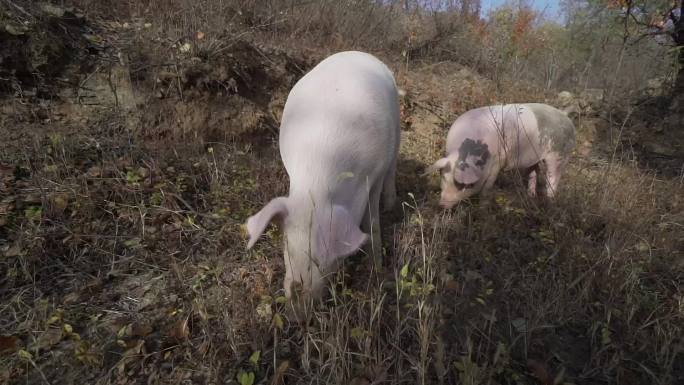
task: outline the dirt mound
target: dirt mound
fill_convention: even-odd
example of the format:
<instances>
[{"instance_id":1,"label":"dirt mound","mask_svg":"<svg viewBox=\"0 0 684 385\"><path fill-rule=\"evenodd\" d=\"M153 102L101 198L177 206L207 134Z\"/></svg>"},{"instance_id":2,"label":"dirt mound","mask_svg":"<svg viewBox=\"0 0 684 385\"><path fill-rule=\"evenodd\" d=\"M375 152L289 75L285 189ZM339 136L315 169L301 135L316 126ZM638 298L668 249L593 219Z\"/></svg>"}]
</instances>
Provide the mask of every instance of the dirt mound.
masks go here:
<instances>
[{"instance_id":1,"label":"dirt mound","mask_svg":"<svg viewBox=\"0 0 684 385\"><path fill-rule=\"evenodd\" d=\"M147 68L167 67L158 71L146 70L136 74L137 89L150 92L144 100L145 114L141 119L142 135L149 139L175 139L197 138L209 141L227 140L238 136L259 134L268 131L277 132L277 123L289 90L310 66L303 60L298 60L279 50L260 46L246 41L237 41L230 49L212 54L199 52L195 55L180 56L177 65L169 66L148 63ZM180 49L187 49L188 45L180 45ZM152 87L140 86L153 83Z\"/></svg>"},{"instance_id":2,"label":"dirt mound","mask_svg":"<svg viewBox=\"0 0 684 385\"><path fill-rule=\"evenodd\" d=\"M17 96L23 98L34 96L47 99L54 97L62 88L79 86L77 73L89 71L93 65L92 55L103 48L93 38L93 28L86 21L85 17L74 9L57 7L46 3L27 3L22 6L11 3L1 3L0 8L0 96Z\"/></svg>"},{"instance_id":3,"label":"dirt mound","mask_svg":"<svg viewBox=\"0 0 684 385\"><path fill-rule=\"evenodd\" d=\"M305 60L295 58L283 50L262 46L237 36L197 36L171 41L151 23L140 20L125 23L87 18L74 8L57 7L48 3L16 3L0 4L0 96L20 98L35 114L12 110L2 111L0 121L25 119L27 115L41 115L35 121L63 120L67 123L81 125L107 120L148 141L183 141L198 138L200 142L230 140L244 136L273 137L262 133L277 132L277 123L289 89L311 65Z\"/></svg>"}]
</instances>

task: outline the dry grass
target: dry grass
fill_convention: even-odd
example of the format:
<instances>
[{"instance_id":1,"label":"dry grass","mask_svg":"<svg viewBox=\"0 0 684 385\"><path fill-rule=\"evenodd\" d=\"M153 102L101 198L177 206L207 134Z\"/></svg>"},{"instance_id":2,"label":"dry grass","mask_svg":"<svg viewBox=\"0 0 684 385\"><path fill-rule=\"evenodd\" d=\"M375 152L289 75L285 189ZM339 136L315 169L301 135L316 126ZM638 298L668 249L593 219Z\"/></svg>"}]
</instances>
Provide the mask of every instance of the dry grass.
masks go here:
<instances>
[{"instance_id":1,"label":"dry grass","mask_svg":"<svg viewBox=\"0 0 684 385\"><path fill-rule=\"evenodd\" d=\"M213 115L222 104L238 110L247 105L276 122L283 92L314 59L299 60L304 51L316 59L333 48L306 51L311 39L290 50L236 41L238 32L250 30L250 40L276 33L254 27L280 19L237 20L224 34L207 30L205 39L194 37L191 55L178 55L177 31L199 31L231 12L231 2L200 2L195 6L172 1L151 32L139 19L131 31L119 32L139 49L131 51L132 83L150 104L132 131L129 117L119 109L97 109L85 120L60 117L58 103L34 106L24 100L2 103L0 161L12 167L0 169L0 331L0 383L223 383L286 384L675 384L684 383L684 197L681 178L666 179L622 156L596 151L574 157L555 202L527 198L518 175L504 176L492 200L471 200L446 213L436 207L438 181L420 176L425 166L442 154L446 129L458 113L486 103L546 99L540 88L503 78L498 82L486 79L463 64L395 61L393 51L378 54L395 68L400 84L407 92L398 177L399 205L382 219L386 262L382 272L374 271L365 255L352 256L337 276L328 301L314 310L312 321L304 326L289 318L281 290L284 271L278 230L273 228L255 250L246 253L238 226L272 197L286 193L288 180L279 159L274 133L266 129L241 137L243 122L232 118L209 125L226 131L207 131L205 117L189 123L190 130L164 141L150 134L150 129L183 129L177 120L205 104ZM361 45L365 36L350 20L364 21L361 13L330 30L359 34L357 42L341 33L340 46ZM121 17L141 16L154 1L122 5ZM319 26L287 25L294 38L312 34ZM176 75L158 80L168 61ZM244 79L256 73L260 85L250 88ZM232 78L239 90L226 92Z\"/></svg>"}]
</instances>

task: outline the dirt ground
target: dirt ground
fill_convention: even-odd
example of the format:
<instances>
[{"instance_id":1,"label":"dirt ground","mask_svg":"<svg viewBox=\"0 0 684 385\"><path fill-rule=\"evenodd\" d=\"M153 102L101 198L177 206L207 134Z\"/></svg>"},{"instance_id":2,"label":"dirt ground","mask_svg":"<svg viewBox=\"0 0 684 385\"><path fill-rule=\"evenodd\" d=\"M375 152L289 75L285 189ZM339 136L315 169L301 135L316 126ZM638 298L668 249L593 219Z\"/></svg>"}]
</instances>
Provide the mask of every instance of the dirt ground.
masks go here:
<instances>
[{"instance_id":1,"label":"dirt ground","mask_svg":"<svg viewBox=\"0 0 684 385\"><path fill-rule=\"evenodd\" d=\"M271 198L286 194L288 181L277 150L278 123L288 90L325 52L271 46L247 39L227 39L222 46L204 47L199 36L179 42L162 39L142 21L123 23L88 20L74 10L45 11L44 20L31 29L0 32L0 383L21 384L192 384L413 384L417 383L508 384L684 384L684 194L680 145L669 130L651 130L657 123L645 124L646 106L622 111L600 103L576 116L579 143L557 202L527 198L519 175L503 177L491 201L474 199L446 213L437 207L438 180L421 172L442 154L447 127L462 112L484 104L525 100L557 103L555 95L520 86L500 87L456 62L402 64L401 58L378 54L392 67L406 96L402 99L402 144L398 174L399 205L383 219L384 271L373 271L364 255L351 258L339 276L332 299L317 310L311 323L303 326L287 316L281 287L284 270L277 227L249 253L239 226Z\"/></svg>"}]
</instances>

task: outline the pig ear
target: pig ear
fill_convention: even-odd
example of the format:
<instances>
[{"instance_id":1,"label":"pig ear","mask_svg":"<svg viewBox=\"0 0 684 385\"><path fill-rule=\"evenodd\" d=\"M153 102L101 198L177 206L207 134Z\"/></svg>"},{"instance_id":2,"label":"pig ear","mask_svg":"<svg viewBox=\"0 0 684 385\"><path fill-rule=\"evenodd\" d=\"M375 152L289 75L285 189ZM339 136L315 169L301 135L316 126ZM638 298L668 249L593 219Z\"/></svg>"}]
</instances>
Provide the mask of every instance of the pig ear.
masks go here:
<instances>
[{"instance_id":1,"label":"pig ear","mask_svg":"<svg viewBox=\"0 0 684 385\"><path fill-rule=\"evenodd\" d=\"M335 263L339 259L346 257L353 254L361 248L368 240L369 236L361 231L359 227L354 221L351 215L344 207L334 204L331 211L326 210L317 218L318 222L317 241L317 254L322 260L318 262L326 266Z\"/></svg>"},{"instance_id":2,"label":"pig ear","mask_svg":"<svg viewBox=\"0 0 684 385\"><path fill-rule=\"evenodd\" d=\"M462 184L473 184L477 182L481 179L482 175L482 170L475 166L471 165L462 170L457 168L457 171L454 176L455 181Z\"/></svg>"},{"instance_id":3,"label":"pig ear","mask_svg":"<svg viewBox=\"0 0 684 385\"><path fill-rule=\"evenodd\" d=\"M272 200L260 211L256 214L250 217L247 221L246 227L250 238L247 245L247 249L251 249L273 218L277 216L284 218L288 215L287 198L283 197L279 197Z\"/></svg>"},{"instance_id":4,"label":"pig ear","mask_svg":"<svg viewBox=\"0 0 684 385\"><path fill-rule=\"evenodd\" d=\"M432 165L427 168L423 174L423 176L425 176L441 170L449 166L449 159L447 158L442 158L437 161Z\"/></svg>"}]
</instances>

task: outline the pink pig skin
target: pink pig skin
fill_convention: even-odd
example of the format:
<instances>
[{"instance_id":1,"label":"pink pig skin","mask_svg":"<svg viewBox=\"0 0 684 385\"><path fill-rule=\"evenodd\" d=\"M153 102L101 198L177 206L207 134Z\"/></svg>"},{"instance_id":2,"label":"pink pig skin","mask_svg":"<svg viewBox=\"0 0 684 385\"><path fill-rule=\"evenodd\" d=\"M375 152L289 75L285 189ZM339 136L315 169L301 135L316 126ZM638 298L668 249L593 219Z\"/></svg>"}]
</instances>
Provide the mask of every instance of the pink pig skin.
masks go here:
<instances>
[{"instance_id":1,"label":"pink pig skin","mask_svg":"<svg viewBox=\"0 0 684 385\"><path fill-rule=\"evenodd\" d=\"M276 218L281 219L284 232L284 254L286 273L284 283L286 296L291 297L296 286L297 293L307 297L320 298L325 287L325 276L334 271L341 260L355 253L364 246L376 257L381 255L379 216L379 203L382 194L385 208L391 207L395 199L395 173L400 137L398 93L392 73L382 62L369 54L358 52L341 52L333 55L324 60L298 81L289 94L282 117L279 140L281 157L290 179L289 196L275 198L246 222L249 235L248 249L252 247L270 222Z\"/></svg>"},{"instance_id":2,"label":"pink pig skin","mask_svg":"<svg viewBox=\"0 0 684 385\"><path fill-rule=\"evenodd\" d=\"M546 195L551 198L557 190L561 175L575 146L575 129L571 120L562 111L545 104L529 103L488 106L467 111L455 121L448 132L446 146L447 156L434 163L427 171L441 170L441 183L442 189L440 203L443 207L448 208L478 192L486 193L490 191L500 171L519 169L524 171L528 177L528 190L531 196L536 195L537 175L541 161L546 164L546 172L544 176L547 181Z\"/></svg>"}]
</instances>

